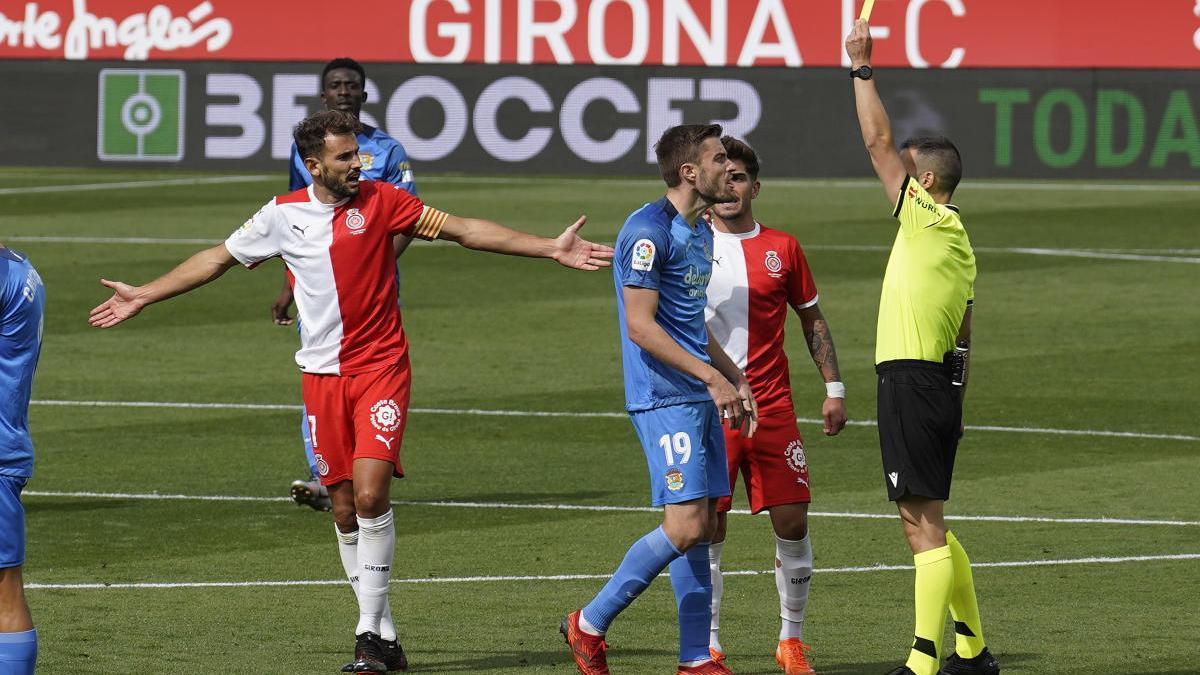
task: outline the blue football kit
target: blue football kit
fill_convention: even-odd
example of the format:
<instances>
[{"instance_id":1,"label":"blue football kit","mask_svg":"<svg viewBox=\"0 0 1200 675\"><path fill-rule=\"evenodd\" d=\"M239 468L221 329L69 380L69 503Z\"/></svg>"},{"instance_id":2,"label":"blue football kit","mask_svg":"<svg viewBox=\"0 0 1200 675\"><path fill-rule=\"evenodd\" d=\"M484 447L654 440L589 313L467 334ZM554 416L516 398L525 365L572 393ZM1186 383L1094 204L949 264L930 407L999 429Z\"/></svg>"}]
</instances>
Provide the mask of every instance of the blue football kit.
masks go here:
<instances>
[{"instance_id":1,"label":"blue football kit","mask_svg":"<svg viewBox=\"0 0 1200 675\"><path fill-rule=\"evenodd\" d=\"M41 348L45 299L44 285L37 271L23 254L0 246L0 568L22 566L25 559L25 513L19 497L33 470L33 447L28 428L28 411L34 374ZM32 629L13 633L0 633L0 672L18 674L33 673L37 654L37 633Z\"/></svg>"},{"instance_id":2,"label":"blue football kit","mask_svg":"<svg viewBox=\"0 0 1200 675\"><path fill-rule=\"evenodd\" d=\"M377 128L363 124L363 130L356 135L358 144L362 178L391 184L405 190L414 196L418 194L414 176L407 153L400 143ZM311 185L312 177L300 156L297 147L293 143L289 167L289 189L294 191ZM306 409L301 416L301 433L310 469L311 478L315 481L318 474ZM397 262L397 285L399 289L399 267Z\"/></svg>"},{"instance_id":3,"label":"blue football kit","mask_svg":"<svg viewBox=\"0 0 1200 675\"><path fill-rule=\"evenodd\" d=\"M629 339L623 293L625 286L659 291L655 321L681 348L707 364L711 361L707 353L708 336L704 321L707 285L711 275L713 235L705 222L688 223L666 197L642 207L629 216L617 237L613 265L617 299L627 409L647 460L653 505L676 504L706 497L711 498L730 495L723 433L717 411L704 383L663 363ZM708 660L709 628L711 617L712 582L708 558L709 542L701 542L681 552L659 526L633 544L606 585L580 612L580 622L603 634L616 616L637 598L664 569L669 568L678 611L680 664L695 664Z\"/></svg>"},{"instance_id":4,"label":"blue football kit","mask_svg":"<svg viewBox=\"0 0 1200 675\"><path fill-rule=\"evenodd\" d=\"M705 384L646 353L628 337L623 294L624 286L657 290L659 294L655 320L666 333L688 353L708 364L707 333L704 321L707 283L711 275L713 235L705 223L688 224L665 197L634 212L622 227L616 242L613 265L621 339L626 405L646 456L650 478L653 504L679 503L702 497L717 497L729 494L724 442L717 411Z\"/></svg>"}]
</instances>

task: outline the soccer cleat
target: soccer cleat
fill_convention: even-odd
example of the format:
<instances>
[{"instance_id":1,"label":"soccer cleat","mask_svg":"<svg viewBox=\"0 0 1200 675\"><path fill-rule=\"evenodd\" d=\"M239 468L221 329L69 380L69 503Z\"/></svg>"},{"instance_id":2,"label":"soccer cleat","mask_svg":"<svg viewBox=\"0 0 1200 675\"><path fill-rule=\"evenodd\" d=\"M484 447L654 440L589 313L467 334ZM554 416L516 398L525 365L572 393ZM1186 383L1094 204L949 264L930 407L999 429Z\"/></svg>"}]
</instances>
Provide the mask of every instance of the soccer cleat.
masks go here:
<instances>
[{"instance_id":1,"label":"soccer cleat","mask_svg":"<svg viewBox=\"0 0 1200 675\"><path fill-rule=\"evenodd\" d=\"M903 665L893 670L889 671L884 675L916 675L912 670L905 665Z\"/></svg>"},{"instance_id":2,"label":"soccer cleat","mask_svg":"<svg viewBox=\"0 0 1200 675\"><path fill-rule=\"evenodd\" d=\"M975 657L969 659L958 656L957 653L953 653L947 658L938 675L998 675L1000 671L999 663L986 647Z\"/></svg>"},{"instance_id":3,"label":"soccer cleat","mask_svg":"<svg viewBox=\"0 0 1200 675\"><path fill-rule=\"evenodd\" d=\"M292 482L290 492L293 501L298 505L308 506L314 510L327 512L332 510L332 504L327 489L316 480L305 481L299 479Z\"/></svg>"},{"instance_id":4,"label":"soccer cleat","mask_svg":"<svg viewBox=\"0 0 1200 675\"><path fill-rule=\"evenodd\" d=\"M719 663L724 663L727 658L727 654L714 648L710 647L709 649L709 653L712 659L713 660Z\"/></svg>"},{"instance_id":5,"label":"soccer cleat","mask_svg":"<svg viewBox=\"0 0 1200 675\"><path fill-rule=\"evenodd\" d=\"M815 672L807 661L806 652L812 651L810 647L797 638L790 638L779 642L775 655L776 661L786 675L815 675Z\"/></svg>"},{"instance_id":6,"label":"soccer cleat","mask_svg":"<svg viewBox=\"0 0 1200 675\"><path fill-rule=\"evenodd\" d=\"M380 640L383 647L384 662L389 672L396 671L406 671L408 668L408 661L406 656L402 647L398 640Z\"/></svg>"},{"instance_id":7,"label":"soccer cleat","mask_svg":"<svg viewBox=\"0 0 1200 675\"><path fill-rule=\"evenodd\" d=\"M571 650L574 661L581 675L609 675L609 670L607 664L605 652L607 647L603 637L590 635L581 630L579 626L579 619L581 615L581 610L576 610L562 620L559 631L564 637Z\"/></svg>"},{"instance_id":8,"label":"soccer cleat","mask_svg":"<svg viewBox=\"0 0 1200 675\"><path fill-rule=\"evenodd\" d=\"M384 644L378 633L366 632L356 636L356 643L354 655L355 660L343 666L342 672L361 673L385 673L389 670L385 660Z\"/></svg>"},{"instance_id":9,"label":"soccer cleat","mask_svg":"<svg viewBox=\"0 0 1200 675\"><path fill-rule=\"evenodd\" d=\"M719 661L713 659L694 666L686 666L680 665L677 671L677 675L733 675L731 671Z\"/></svg>"}]
</instances>

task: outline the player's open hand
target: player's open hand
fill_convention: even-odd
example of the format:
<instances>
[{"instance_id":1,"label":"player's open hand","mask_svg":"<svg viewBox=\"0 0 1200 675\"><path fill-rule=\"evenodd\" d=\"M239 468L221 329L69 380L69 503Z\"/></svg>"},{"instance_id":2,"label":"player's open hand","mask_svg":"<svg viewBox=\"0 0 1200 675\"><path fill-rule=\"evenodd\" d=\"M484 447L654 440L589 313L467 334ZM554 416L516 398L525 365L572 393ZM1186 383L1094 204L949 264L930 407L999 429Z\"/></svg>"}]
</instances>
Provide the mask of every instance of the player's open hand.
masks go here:
<instances>
[{"instance_id":1,"label":"player's open hand","mask_svg":"<svg viewBox=\"0 0 1200 675\"><path fill-rule=\"evenodd\" d=\"M581 216L575 223L567 228L555 241L555 250L553 259L565 266L571 268L592 271L612 265L609 261L613 256L614 251L611 247L590 242L578 236L578 232L586 221L586 216Z\"/></svg>"},{"instance_id":2,"label":"player's open hand","mask_svg":"<svg viewBox=\"0 0 1200 675\"><path fill-rule=\"evenodd\" d=\"M145 306L144 302L138 298L138 289L125 283L101 279L101 284L109 288L113 289L114 293L110 299L91 310L89 320L91 326L99 328L108 328L134 316Z\"/></svg>"},{"instance_id":3,"label":"player's open hand","mask_svg":"<svg viewBox=\"0 0 1200 675\"><path fill-rule=\"evenodd\" d=\"M867 20L859 19L855 23L845 41L846 52L850 59L853 67L871 64L872 40Z\"/></svg>"},{"instance_id":4,"label":"player's open hand","mask_svg":"<svg viewBox=\"0 0 1200 675\"><path fill-rule=\"evenodd\" d=\"M844 429L847 422L847 415L845 410L844 399L840 398L825 398L822 408L823 426L823 431L826 436L834 436Z\"/></svg>"}]
</instances>

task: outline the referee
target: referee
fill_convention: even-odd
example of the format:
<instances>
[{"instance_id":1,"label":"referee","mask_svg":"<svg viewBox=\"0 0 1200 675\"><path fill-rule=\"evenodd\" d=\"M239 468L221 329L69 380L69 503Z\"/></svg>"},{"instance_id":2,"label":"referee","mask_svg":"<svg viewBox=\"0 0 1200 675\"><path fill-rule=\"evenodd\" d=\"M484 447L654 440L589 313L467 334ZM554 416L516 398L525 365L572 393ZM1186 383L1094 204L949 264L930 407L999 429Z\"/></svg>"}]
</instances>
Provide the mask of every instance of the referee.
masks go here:
<instances>
[{"instance_id":1,"label":"referee","mask_svg":"<svg viewBox=\"0 0 1200 675\"><path fill-rule=\"evenodd\" d=\"M974 254L956 207L948 204L961 177L961 156L948 138L910 138L896 151L889 121L874 84L870 62L872 42L866 20L857 21L846 41L861 132L873 165L892 204L899 227L884 276L877 327L878 423L885 484L891 501L896 502L915 561L915 637L907 662L887 675L999 674L1000 666L985 646L968 555L944 523L944 502L948 499L956 450L962 431L962 399L965 389L975 266ZM948 608L955 626L955 649L943 666L938 659Z\"/></svg>"}]
</instances>

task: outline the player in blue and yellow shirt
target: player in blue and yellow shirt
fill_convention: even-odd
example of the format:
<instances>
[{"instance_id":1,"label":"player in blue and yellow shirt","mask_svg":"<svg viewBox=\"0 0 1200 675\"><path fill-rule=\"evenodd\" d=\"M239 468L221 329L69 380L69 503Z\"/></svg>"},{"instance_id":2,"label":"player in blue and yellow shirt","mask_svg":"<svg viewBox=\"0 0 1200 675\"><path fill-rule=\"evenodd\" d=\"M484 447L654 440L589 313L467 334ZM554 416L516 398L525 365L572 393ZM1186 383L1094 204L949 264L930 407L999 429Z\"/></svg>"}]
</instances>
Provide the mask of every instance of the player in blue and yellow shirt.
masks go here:
<instances>
[{"instance_id":1,"label":"player in blue and yellow shirt","mask_svg":"<svg viewBox=\"0 0 1200 675\"><path fill-rule=\"evenodd\" d=\"M25 256L0 245L0 393L0 479L0 672L21 675L34 672L37 652L37 636L23 591L22 571L25 555L25 524L20 495L33 470L33 447L28 428L28 409L33 378L41 348L45 294L41 278Z\"/></svg>"},{"instance_id":2,"label":"player in blue and yellow shirt","mask_svg":"<svg viewBox=\"0 0 1200 675\"><path fill-rule=\"evenodd\" d=\"M401 143L380 130L364 123L361 131L356 134L363 179L390 183L416 196L417 188L407 153ZM367 99L365 70L356 60L344 57L330 60L322 70L320 97L326 109L347 112L358 118ZM316 459L312 447L307 414L301 414L301 432L310 471L309 479L293 481L290 488L291 497L298 503L318 510L330 511L331 503L326 490L316 479ZM292 144L289 168L289 190L294 191L312 184L312 176L302 160L295 144ZM291 325L294 321L289 313L293 298L290 281L285 283L271 309L272 319L279 325ZM393 239L397 259L406 249L412 238L401 235ZM399 283L399 269L397 265L397 280Z\"/></svg>"},{"instance_id":3,"label":"player in blue and yellow shirt","mask_svg":"<svg viewBox=\"0 0 1200 675\"><path fill-rule=\"evenodd\" d=\"M708 333L704 320L707 284L711 275L713 236L701 214L712 204L735 200L730 181L733 167L720 141L720 125L683 125L666 130L656 147L659 167L668 186L667 196L632 213L618 235L614 263L627 409L642 446L650 475L652 504L664 507L663 524L640 539L629 550L610 580L588 605L565 618L560 629L567 640L580 673L590 675L608 673L603 636L616 615L628 606L668 565L677 602L680 633L679 673L730 673L710 656L708 646L712 588L707 549L716 523L716 499L729 494L722 419L752 435L757 412L748 381Z\"/></svg>"},{"instance_id":4,"label":"player in blue and yellow shirt","mask_svg":"<svg viewBox=\"0 0 1200 675\"><path fill-rule=\"evenodd\" d=\"M944 513L960 436L976 272L974 254L957 208L949 203L962 175L962 159L955 145L944 137L909 138L897 152L889 120L874 83L870 61L872 42L867 21L859 20L847 38L846 49L851 61L857 113L865 145L899 224L883 280L877 329L878 423L885 486L890 500L896 503L915 562L915 636L907 661L888 675L998 675L1000 667L985 645L969 558L960 542L946 529ZM955 625L955 650L943 664L939 658L948 609Z\"/></svg>"}]
</instances>

